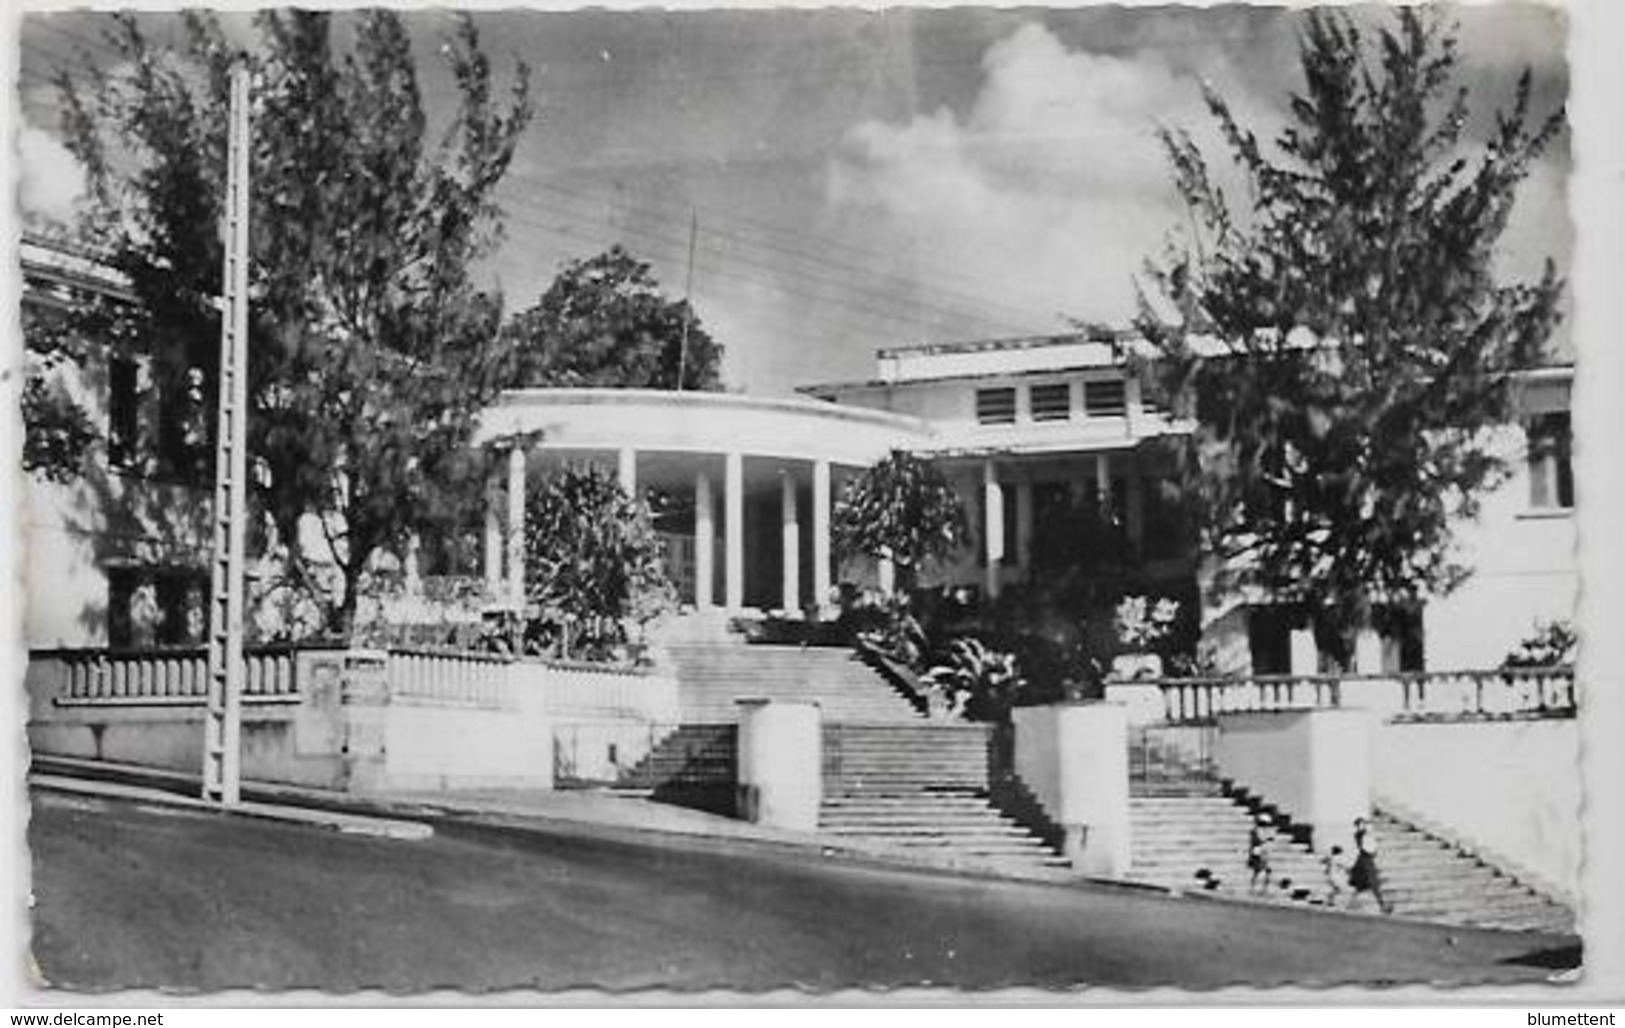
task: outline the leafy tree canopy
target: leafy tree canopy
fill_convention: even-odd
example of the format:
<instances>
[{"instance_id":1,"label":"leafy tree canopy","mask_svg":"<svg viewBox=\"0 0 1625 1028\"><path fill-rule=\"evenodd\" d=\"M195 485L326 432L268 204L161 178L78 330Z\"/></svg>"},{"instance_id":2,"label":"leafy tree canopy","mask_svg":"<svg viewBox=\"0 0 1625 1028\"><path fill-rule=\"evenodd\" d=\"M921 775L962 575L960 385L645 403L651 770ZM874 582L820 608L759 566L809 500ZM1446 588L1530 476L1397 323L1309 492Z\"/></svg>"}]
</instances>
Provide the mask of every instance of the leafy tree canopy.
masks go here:
<instances>
[{"instance_id":1,"label":"leafy tree canopy","mask_svg":"<svg viewBox=\"0 0 1625 1028\"><path fill-rule=\"evenodd\" d=\"M1432 11L1404 7L1370 41L1346 13L1311 11L1301 42L1302 91L1291 99L1291 122L1268 150L1212 92L1206 100L1250 192L1248 206L1234 208L1190 136L1175 130L1162 135L1176 184L1191 212L1193 238L1149 266L1140 326L1156 352L1146 371L1170 409L1198 425L1184 456L1210 548L1231 574L1229 584L1253 584L1303 606L1323 647L1347 663L1352 636L1377 603L1403 604L1452 587L1464 573L1451 558L1451 528L1505 472L1484 431L1512 415L1509 373L1537 362L1556 320L1560 285L1551 261L1537 282L1502 284L1491 271L1495 247L1505 229L1517 186L1562 128L1562 111L1530 125L1530 76L1524 73L1483 147L1469 143L1467 91L1451 86L1457 58L1454 30Z\"/></svg>"},{"instance_id":2,"label":"leafy tree canopy","mask_svg":"<svg viewBox=\"0 0 1625 1028\"><path fill-rule=\"evenodd\" d=\"M593 258L568 262L536 305L514 317L507 334L516 342L514 382L531 386L584 386L700 390L718 390L722 349L699 323L687 301L671 301L661 291L649 265L617 245Z\"/></svg>"},{"instance_id":3,"label":"leafy tree canopy","mask_svg":"<svg viewBox=\"0 0 1625 1028\"><path fill-rule=\"evenodd\" d=\"M412 533L447 523L476 490L466 484L484 470L466 448L477 413L500 385L500 298L475 288L468 269L500 240L493 193L531 116L527 70L520 64L509 97L501 101L472 23L464 18L442 51L456 85L456 107L438 138L430 131L407 32L395 12L373 10L347 15L297 11L256 14L259 46L241 56L208 14L185 14L185 42L174 49L147 40L135 16L118 14L106 39L116 59L60 75L68 146L87 168L93 208L86 228L130 281L137 303L88 309L86 328L145 339L167 362L213 367L217 347L230 69L245 59L252 77L250 450L254 499L277 527L292 582L317 592L330 632L348 633L369 566L381 550L400 553ZM325 552L303 553L300 526L319 524ZM337 589L315 584L330 560L340 572ZM334 17L345 21L347 46L337 46Z\"/></svg>"},{"instance_id":4,"label":"leafy tree canopy","mask_svg":"<svg viewBox=\"0 0 1625 1028\"><path fill-rule=\"evenodd\" d=\"M662 549L645 504L628 496L610 472L591 464L570 467L541 481L527 496L525 574L526 600L542 609L544 618L562 616L583 624L588 641L605 641L605 636L624 637L625 622L643 623L669 606L674 593L664 570Z\"/></svg>"},{"instance_id":5,"label":"leafy tree canopy","mask_svg":"<svg viewBox=\"0 0 1625 1028\"><path fill-rule=\"evenodd\" d=\"M963 545L968 537L968 522L959 496L932 462L902 450L895 450L850 481L835 507L832 523L832 539L839 554L845 558L861 554L892 561L904 577L904 585L927 561L944 557Z\"/></svg>"}]
</instances>

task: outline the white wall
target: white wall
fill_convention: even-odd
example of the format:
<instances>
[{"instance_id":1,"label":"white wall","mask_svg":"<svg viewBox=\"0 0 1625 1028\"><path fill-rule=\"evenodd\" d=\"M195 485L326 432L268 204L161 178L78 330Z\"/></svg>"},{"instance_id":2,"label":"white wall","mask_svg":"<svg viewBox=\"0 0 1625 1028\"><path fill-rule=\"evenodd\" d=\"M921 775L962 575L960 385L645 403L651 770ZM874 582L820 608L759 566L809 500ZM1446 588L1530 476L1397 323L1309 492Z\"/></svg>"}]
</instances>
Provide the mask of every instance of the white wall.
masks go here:
<instances>
[{"instance_id":1,"label":"white wall","mask_svg":"<svg viewBox=\"0 0 1625 1028\"><path fill-rule=\"evenodd\" d=\"M1441 669L1494 667L1535 629L1536 621L1573 620L1578 597L1577 535L1573 511L1532 510L1524 435L1518 428L1506 428L1496 435L1495 449L1510 462L1513 473L1506 483L1483 500L1479 518L1461 525L1456 532L1463 564L1474 569L1473 574L1454 594L1429 601L1424 613L1427 667Z\"/></svg>"},{"instance_id":2,"label":"white wall","mask_svg":"<svg viewBox=\"0 0 1625 1028\"><path fill-rule=\"evenodd\" d=\"M1315 849L1324 850L1333 845L1352 846L1352 820L1369 813L1371 781L1371 719L1364 711L1330 709L1221 715L1214 755L1220 774L1281 810L1296 823L1310 827Z\"/></svg>"},{"instance_id":3,"label":"white wall","mask_svg":"<svg viewBox=\"0 0 1625 1028\"><path fill-rule=\"evenodd\" d=\"M1015 729L1014 764L1016 772L1051 819L1064 833L1066 854L1078 873L1116 877L1127 873L1131 855L1131 825L1129 816L1127 710L1112 702L1019 708L1012 712Z\"/></svg>"},{"instance_id":4,"label":"white wall","mask_svg":"<svg viewBox=\"0 0 1625 1028\"><path fill-rule=\"evenodd\" d=\"M1388 803L1402 816L1413 815L1442 827L1448 834L1481 847L1491 862L1530 873L1535 883L1573 902L1577 895L1582 846L1580 814L1582 801L1577 724L1574 719L1443 723L1387 724L1375 732L1373 790L1379 804Z\"/></svg>"},{"instance_id":5,"label":"white wall","mask_svg":"<svg viewBox=\"0 0 1625 1028\"><path fill-rule=\"evenodd\" d=\"M384 787L391 789L449 789L489 786L551 788L553 769L552 736L544 713L533 707L458 704L398 698L390 703L386 719Z\"/></svg>"}]
</instances>

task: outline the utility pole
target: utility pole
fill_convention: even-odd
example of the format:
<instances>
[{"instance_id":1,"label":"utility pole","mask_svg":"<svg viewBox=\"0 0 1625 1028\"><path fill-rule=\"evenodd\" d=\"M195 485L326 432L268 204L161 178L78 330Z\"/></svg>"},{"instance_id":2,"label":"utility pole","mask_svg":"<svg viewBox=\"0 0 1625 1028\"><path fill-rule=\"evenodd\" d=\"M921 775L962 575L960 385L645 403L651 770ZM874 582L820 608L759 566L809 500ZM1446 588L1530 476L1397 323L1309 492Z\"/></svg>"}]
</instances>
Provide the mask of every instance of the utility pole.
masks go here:
<instances>
[{"instance_id":1,"label":"utility pole","mask_svg":"<svg viewBox=\"0 0 1625 1028\"><path fill-rule=\"evenodd\" d=\"M679 373L676 385L677 391L682 391L686 368L689 335L692 318L691 303L697 229L697 208L691 208L691 227L688 251L688 260L684 299L685 309L681 332L679 366Z\"/></svg>"},{"instance_id":2,"label":"utility pole","mask_svg":"<svg viewBox=\"0 0 1625 1028\"><path fill-rule=\"evenodd\" d=\"M203 799L231 807L240 801L241 708L246 666L243 649L245 556L249 214L249 71L241 61L232 69L228 155L228 181L224 214L225 238L221 314L221 342L218 381L217 446L213 506L213 558L208 657L208 696L204 744Z\"/></svg>"}]
</instances>

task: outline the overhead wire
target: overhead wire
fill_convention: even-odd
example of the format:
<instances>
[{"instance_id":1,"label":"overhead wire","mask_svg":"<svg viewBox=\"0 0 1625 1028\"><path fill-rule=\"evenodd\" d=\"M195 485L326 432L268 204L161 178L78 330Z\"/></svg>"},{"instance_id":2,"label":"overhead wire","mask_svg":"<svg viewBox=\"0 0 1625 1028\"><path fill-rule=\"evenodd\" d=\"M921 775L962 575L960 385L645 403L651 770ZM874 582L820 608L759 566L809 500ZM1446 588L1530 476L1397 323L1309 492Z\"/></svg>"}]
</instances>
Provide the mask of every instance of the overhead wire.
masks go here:
<instances>
[{"instance_id":1,"label":"overhead wire","mask_svg":"<svg viewBox=\"0 0 1625 1028\"><path fill-rule=\"evenodd\" d=\"M700 250L716 259L778 276L789 276L796 280L831 286L852 295L864 298L871 310L877 304L893 311L896 292L881 292L850 278L770 263L717 246L702 234ZM1032 322L997 317L972 305L960 303L957 310L948 311L961 318L978 321L1000 332L1027 332ZM531 199L521 199L517 202L526 208L586 220L587 215L575 208L559 207ZM647 228L611 227L612 232L657 239L665 245L677 245L679 240ZM864 269L842 265L842 269L862 274ZM921 307L940 306L927 304L922 298ZM784 289L782 282L775 280L775 284Z\"/></svg>"},{"instance_id":2,"label":"overhead wire","mask_svg":"<svg viewBox=\"0 0 1625 1028\"><path fill-rule=\"evenodd\" d=\"M913 274L885 269L872 261L859 265L820 252L767 239L752 238L731 225L730 213L691 203L691 207L704 216L701 223L708 235L829 269L838 273L890 280L941 298L950 306L978 312L999 310L1021 322L1033 316L1030 308L930 282L937 276L936 268L917 266ZM569 197L609 205L619 205L617 200L598 194L572 189L521 172L509 175L512 185L528 184ZM686 224L686 219L653 206L664 202L646 194L640 194L649 204L629 209L631 213L674 224ZM800 232L801 239L814 240L820 247L834 241Z\"/></svg>"},{"instance_id":3,"label":"overhead wire","mask_svg":"<svg viewBox=\"0 0 1625 1028\"><path fill-rule=\"evenodd\" d=\"M817 304L836 307L846 312L858 312L868 316L916 327L929 324L947 324L955 320L933 311L925 305L913 310L879 304L873 298L842 293L813 292L779 278L756 273L764 269L747 264L743 267L713 267L706 269L710 275L767 286L778 292ZM576 218L578 225L568 226L538 222L526 217L509 214L509 219L531 228L543 231L560 231L572 234L584 224L593 231L591 238L602 248L614 242L624 242L628 236L658 245L671 258L668 263L677 263L676 252L686 247L686 240L645 230L621 230L579 217L570 211L557 210L553 213L566 218ZM1003 327L995 331L1010 332L1011 328ZM1016 334L1029 334L1017 329Z\"/></svg>"}]
</instances>

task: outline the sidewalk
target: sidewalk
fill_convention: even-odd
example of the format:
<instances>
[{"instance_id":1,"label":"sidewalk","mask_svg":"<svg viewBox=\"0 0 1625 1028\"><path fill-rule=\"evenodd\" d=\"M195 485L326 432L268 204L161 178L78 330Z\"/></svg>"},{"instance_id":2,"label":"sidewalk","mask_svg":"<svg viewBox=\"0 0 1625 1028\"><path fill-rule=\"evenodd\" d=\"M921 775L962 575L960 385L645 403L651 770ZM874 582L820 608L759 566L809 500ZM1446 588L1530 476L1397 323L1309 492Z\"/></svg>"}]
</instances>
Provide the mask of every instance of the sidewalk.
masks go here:
<instances>
[{"instance_id":1,"label":"sidewalk","mask_svg":"<svg viewBox=\"0 0 1625 1028\"><path fill-rule=\"evenodd\" d=\"M643 844L666 842L714 850L745 846L896 868L979 877L1069 884L1126 885L1112 880L1081 878L1064 869L1023 869L1018 872L986 862L930 851L864 844L825 835L764 827L716 814L659 803L639 795L608 790L562 790L478 789L357 795L274 783L244 782L244 803L233 812L247 816L270 817L395 838L427 837L435 820L526 831L575 834ZM42 788L212 810L219 809L198 799L198 775L77 758L35 755L28 782Z\"/></svg>"},{"instance_id":2,"label":"sidewalk","mask_svg":"<svg viewBox=\"0 0 1625 1028\"><path fill-rule=\"evenodd\" d=\"M27 778L30 787L52 791L117 799L254 818L300 823L336 830L345 833L404 840L420 840L433 836L433 827L422 822L394 819L313 807L268 803L246 799L230 807L223 808L196 795L187 795L169 789L95 777L77 777L67 768L65 773L30 772Z\"/></svg>"}]
</instances>

